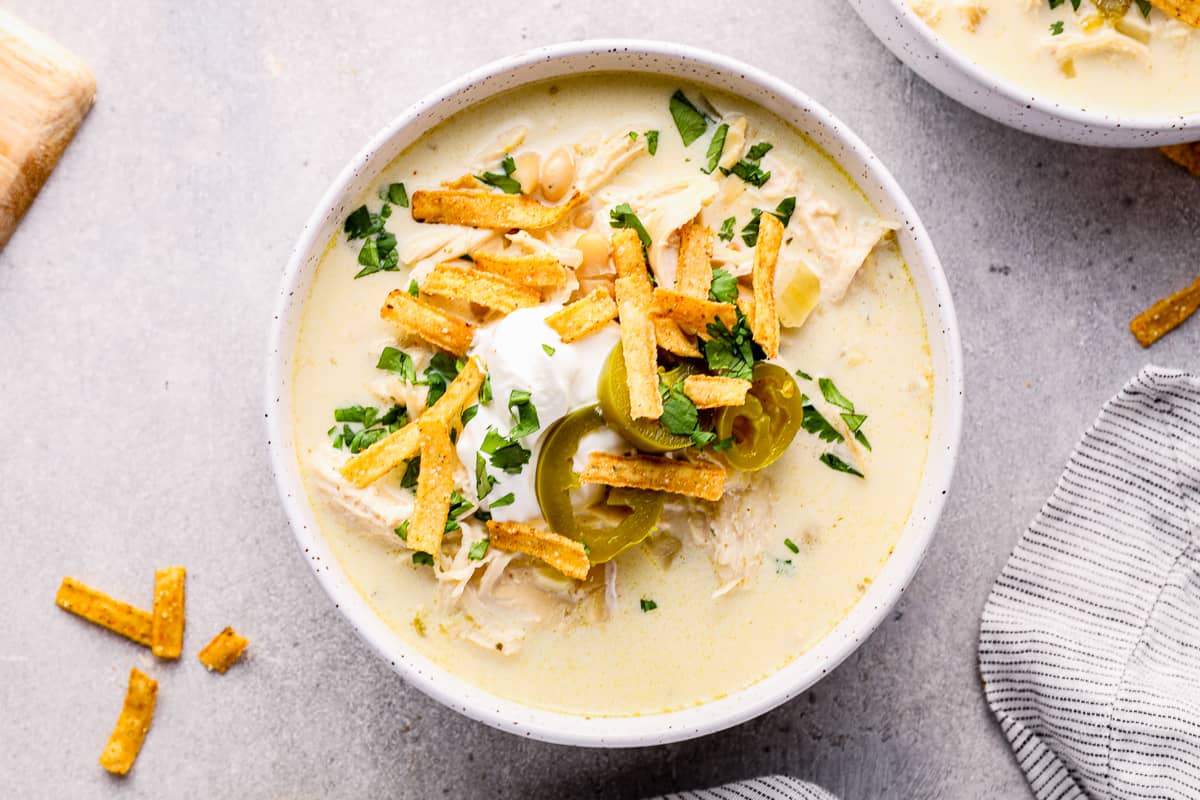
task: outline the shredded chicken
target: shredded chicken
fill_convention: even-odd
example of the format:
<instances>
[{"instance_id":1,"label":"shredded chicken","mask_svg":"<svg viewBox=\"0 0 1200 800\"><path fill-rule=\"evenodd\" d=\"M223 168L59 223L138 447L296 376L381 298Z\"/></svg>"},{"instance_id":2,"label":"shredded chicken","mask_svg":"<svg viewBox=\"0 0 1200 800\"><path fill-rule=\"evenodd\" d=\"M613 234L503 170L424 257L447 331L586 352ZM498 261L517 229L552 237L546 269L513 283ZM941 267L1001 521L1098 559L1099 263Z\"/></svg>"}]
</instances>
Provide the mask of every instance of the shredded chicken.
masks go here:
<instances>
[{"instance_id":1,"label":"shredded chicken","mask_svg":"<svg viewBox=\"0 0 1200 800\"><path fill-rule=\"evenodd\" d=\"M678 244L677 230L693 219L716 197L718 187L716 178L697 173L695 177L652 188L632 195L628 201L638 213L652 241L648 254L651 269L659 285L666 287L674 286Z\"/></svg>"},{"instance_id":2,"label":"shredded chicken","mask_svg":"<svg viewBox=\"0 0 1200 800\"><path fill-rule=\"evenodd\" d=\"M623 128L605 139L594 152L590 154L580 166L575 188L589 195L593 194L607 184L622 170L638 157L647 151L646 137L640 136L635 139L628 135L628 128ZM577 146L576 151L582 154L583 150Z\"/></svg>"},{"instance_id":3,"label":"shredded chicken","mask_svg":"<svg viewBox=\"0 0 1200 800\"><path fill-rule=\"evenodd\" d=\"M1074 33L1050 37L1047 44L1061 68L1081 58L1101 56L1113 56L1132 59L1147 64L1150 58L1149 48L1144 44L1112 28L1103 27L1092 33Z\"/></svg>"},{"instance_id":4,"label":"shredded chicken","mask_svg":"<svg viewBox=\"0 0 1200 800\"><path fill-rule=\"evenodd\" d=\"M767 473L730 472L722 499L715 503L696 503L696 510L691 527L693 542L706 551L712 563L720 585L713 596L718 597L747 584L760 566L764 546L763 533L770 529L773 486Z\"/></svg>"},{"instance_id":5,"label":"shredded chicken","mask_svg":"<svg viewBox=\"0 0 1200 800\"><path fill-rule=\"evenodd\" d=\"M560 263L573 269L577 268L583 263L583 254L578 248L570 246L559 246L536 238L526 231L522 230L506 234L506 239L513 244L519 246L528 253L533 254L549 253L557 258Z\"/></svg>"},{"instance_id":6,"label":"shredded chicken","mask_svg":"<svg viewBox=\"0 0 1200 800\"><path fill-rule=\"evenodd\" d=\"M818 197L804 186L797 191L797 205L793 220L793 227L797 224L806 235L817 257L811 266L820 278L822 299L837 303L843 298L853 279L871 252L884 236L900 227L895 223L870 216L866 216L844 220L838 208Z\"/></svg>"},{"instance_id":7,"label":"shredded chicken","mask_svg":"<svg viewBox=\"0 0 1200 800\"><path fill-rule=\"evenodd\" d=\"M381 480L365 488L357 488L344 478L328 456L315 454L310 461L311 474L317 487L331 505L352 518L363 523L366 530L385 539L391 545L400 544L393 530L412 515L414 495L392 482Z\"/></svg>"},{"instance_id":8,"label":"shredded chicken","mask_svg":"<svg viewBox=\"0 0 1200 800\"><path fill-rule=\"evenodd\" d=\"M425 410L428 393L428 387L424 385L412 384L405 381L397 375L389 375L373 381L368 387L370 392L385 405L397 405L405 408L411 418L417 417Z\"/></svg>"},{"instance_id":9,"label":"shredded chicken","mask_svg":"<svg viewBox=\"0 0 1200 800\"><path fill-rule=\"evenodd\" d=\"M747 121L744 116L740 116L729 124L721 156L718 162L720 168L726 170L731 169L741 158L745 148L747 129Z\"/></svg>"},{"instance_id":10,"label":"shredded chicken","mask_svg":"<svg viewBox=\"0 0 1200 800\"><path fill-rule=\"evenodd\" d=\"M482 149L475 157L473 173L491 169L506 156L510 154L525 141L528 133L528 127L523 124L518 124L498 134L495 139Z\"/></svg>"}]
</instances>

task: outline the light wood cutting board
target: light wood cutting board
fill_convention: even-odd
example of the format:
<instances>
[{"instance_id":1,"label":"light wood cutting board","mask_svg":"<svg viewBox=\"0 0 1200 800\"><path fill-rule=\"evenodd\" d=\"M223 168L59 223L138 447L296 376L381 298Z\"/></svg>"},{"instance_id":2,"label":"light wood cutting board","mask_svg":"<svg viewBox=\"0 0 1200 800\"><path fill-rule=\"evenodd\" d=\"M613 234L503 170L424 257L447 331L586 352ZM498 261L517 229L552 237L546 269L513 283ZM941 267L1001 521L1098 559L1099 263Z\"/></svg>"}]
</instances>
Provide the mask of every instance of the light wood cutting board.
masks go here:
<instances>
[{"instance_id":1,"label":"light wood cutting board","mask_svg":"<svg viewBox=\"0 0 1200 800\"><path fill-rule=\"evenodd\" d=\"M94 102L96 82L87 66L70 52L0 9L0 250L4 247L21 218L35 198Z\"/></svg>"}]
</instances>

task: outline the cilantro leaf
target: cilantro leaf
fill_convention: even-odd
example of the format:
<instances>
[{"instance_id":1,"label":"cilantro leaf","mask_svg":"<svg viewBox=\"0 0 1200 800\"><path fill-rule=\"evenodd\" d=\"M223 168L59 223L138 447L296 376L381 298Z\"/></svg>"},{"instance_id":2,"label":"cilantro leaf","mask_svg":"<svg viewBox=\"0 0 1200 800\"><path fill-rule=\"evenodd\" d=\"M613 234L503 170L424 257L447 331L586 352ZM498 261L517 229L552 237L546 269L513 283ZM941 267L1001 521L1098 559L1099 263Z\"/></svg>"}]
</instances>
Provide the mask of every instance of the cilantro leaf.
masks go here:
<instances>
[{"instance_id":1,"label":"cilantro leaf","mask_svg":"<svg viewBox=\"0 0 1200 800\"><path fill-rule=\"evenodd\" d=\"M409 200L405 186L401 181L397 183L391 183L383 189L380 193L381 198L399 207L404 208L409 207Z\"/></svg>"},{"instance_id":2,"label":"cilantro leaf","mask_svg":"<svg viewBox=\"0 0 1200 800\"><path fill-rule=\"evenodd\" d=\"M753 208L751 212L752 218L741 231L742 239L747 246L752 247L756 245L760 224L761 209ZM794 196L785 198L778 205L773 213L786 228L794 211L796 201Z\"/></svg>"},{"instance_id":3,"label":"cilantro leaf","mask_svg":"<svg viewBox=\"0 0 1200 800\"><path fill-rule=\"evenodd\" d=\"M412 555L412 563L415 565L421 565L432 566L434 563L434 559L431 554L420 551L415 551Z\"/></svg>"},{"instance_id":4,"label":"cilantro leaf","mask_svg":"<svg viewBox=\"0 0 1200 800\"><path fill-rule=\"evenodd\" d=\"M718 238L723 241L729 241L733 239L736 221L735 217L732 216L725 219L722 224L718 234Z\"/></svg>"},{"instance_id":5,"label":"cilantro leaf","mask_svg":"<svg viewBox=\"0 0 1200 800\"><path fill-rule=\"evenodd\" d=\"M405 352L387 345L383 350L375 367L396 374L407 383L413 383L416 379L415 367L412 357Z\"/></svg>"},{"instance_id":6,"label":"cilantro leaf","mask_svg":"<svg viewBox=\"0 0 1200 800\"><path fill-rule=\"evenodd\" d=\"M434 355L423 373L424 378L420 383L429 386L426 404L432 406L444 393L449 383L453 381L464 365L466 364L445 353L439 352Z\"/></svg>"},{"instance_id":7,"label":"cilantro leaf","mask_svg":"<svg viewBox=\"0 0 1200 800\"><path fill-rule=\"evenodd\" d=\"M707 163L706 167L701 170L704 174L711 174L716 168L723 152L727 134L729 128L729 124L722 124L716 130L709 144L706 154Z\"/></svg>"},{"instance_id":8,"label":"cilantro leaf","mask_svg":"<svg viewBox=\"0 0 1200 800\"><path fill-rule=\"evenodd\" d=\"M784 543L787 548L793 553L798 554L799 552L799 547L789 538L785 538Z\"/></svg>"},{"instance_id":9,"label":"cilantro leaf","mask_svg":"<svg viewBox=\"0 0 1200 800\"><path fill-rule=\"evenodd\" d=\"M460 415L461 422L464 427L478 414L479 408L479 404L473 404L462 411Z\"/></svg>"},{"instance_id":10,"label":"cilantro leaf","mask_svg":"<svg viewBox=\"0 0 1200 800\"><path fill-rule=\"evenodd\" d=\"M647 145L647 148L649 155L654 156L657 151L659 135L659 130L649 130L644 133Z\"/></svg>"},{"instance_id":11,"label":"cilantro leaf","mask_svg":"<svg viewBox=\"0 0 1200 800\"><path fill-rule=\"evenodd\" d=\"M484 538L473 543L468 552L468 560L482 560L488 551L490 544L490 539Z\"/></svg>"},{"instance_id":12,"label":"cilantro leaf","mask_svg":"<svg viewBox=\"0 0 1200 800\"><path fill-rule=\"evenodd\" d=\"M1144 18L1148 18L1150 14L1152 6L1149 0L1136 0L1136 3ZM1076 5L1076 10L1079 8Z\"/></svg>"},{"instance_id":13,"label":"cilantro leaf","mask_svg":"<svg viewBox=\"0 0 1200 800\"><path fill-rule=\"evenodd\" d=\"M480 403L485 405L490 404L493 398L491 383L490 374L485 376L484 380L480 387L478 394L478 398Z\"/></svg>"},{"instance_id":14,"label":"cilantro leaf","mask_svg":"<svg viewBox=\"0 0 1200 800\"><path fill-rule=\"evenodd\" d=\"M854 404L848 399L838 390L833 381L827 378L820 378L818 381L819 386L826 401L833 405L840 407L852 413L855 411Z\"/></svg>"},{"instance_id":15,"label":"cilantro leaf","mask_svg":"<svg viewBox=\"0 0 1200 800\"><path fill-rule=\"evenodd\" d=\"M420 458L418 456L411 459L406 463L405 470L401 479L401 488L416 489L420 471Z\"/></svg>"},{"instance_id":16,"label":"cilantro leaf","mask_svg":"<svg viewBox=\"0 0 1200 800\"><path fill-rule=\"evenodd\" d=\"M497 508L511 505L515 502L515 498L514 494L510 492L502 496L489 504L489 508Z\"/></svg>"},{"instance_id":17,"label":"cilantro leaf","mask_svg":"<svg viewBox=\"0 0 1200 800\"><path fill-rule=\"evenodd\" d=\"M737 280L733 275L723 268L714 268L712 272L711 286L709 292L709 299L718 302L734 303L738 297Z\"/></svg>"},{"instance_id":18,"label":"cilantro leaf","mask_svg":"<svg viewBox=\"0 0 1200 800\"><path fill-rule=\"evenodd\" d=\"M643 225L628 203L623 203L610 210L610 227L615 228L631 228L636 231L643 247L650 247L651 239Z\"/></svg>"},{"instance_id":19,"label":"cilantro leaf","mask_svg":"<svg viewBox=\"0 0 1200 800\"><path fill-rule=\"evenodd\" d=\"M866 477L861 472L832 453L826 453L820 456L820 461L836 471L847 473L862 478Z\"/></svg>"},{"instance_id":20,"label":"cilantro leaf","mask_svg":"<svg viewBox=\"0 0 1200 800\"><path fill-rule=\"evenodd\" d=\"M494 428L489 428L481 447L481 451L488 455L491 465L510 474L519 474L531 458L531 451L515 441L511 441L497 432ZM495 507L496 503L492 503L490 507Z\"/></svg>"},{"instance_id":21,"label":"cilantro leaf","mask_svg":"<svg viewBox=\"0 0 1200 800\"><path fill-rule=\"evenodd\" d=\"M660 392L663 396L663 412L659 419L660 423L669 432L676 435L690 436L697 430L699 418L697 406L682 391L681 382L669 387L662 383L660 377Z\"/></svg>"},{"instance_id":22,"label":"cilantro leaf","mask_svg":"<svg viewBox=\"0 0 1200 800\"><path fill-rule=\"evenodd\" d=\"M476 490L477 498L481 501L488 495L494 486L495 480L486 470L486 464L482 454L477 452L475 466Z\"/></svg>"},{"instance_id":23,"label":"cilantro leaf","mask_svg":"<svg viewBox=\"0 0 1200 800\"><path fill-rule=\"evenodd\" d=\"M512 175L515 170L515 162L509 154L501 162L502 173L486 172L475 177L484 184L497 188L508 194L521 194L521 185Z\"/></svg>"},{"instance_id":24,"label":"cilantro leaf","mask_svg":"<svg viewBox=\"0 0 1200 800\"><path fill-rule=\"evenodd\" d=\"M554 347L548 344L542 344L541 346L543 351L550 357L554 356L556 351Z\"/></svg>"},{"instance_id":25,"label":"cilantro leaf","mask_svg":"<svg viewBox=\"0 0 1200 800\"><path fill-rule=\"evenodd\" d=\"M349 239L352 240L365 237L372 232L372 220L371 215L366 206L364 205L359 207L349 214L345 220L343 228Z\"/></svg>"},{"instance_id":26,"label":"cilantro leaf","mask_svg":"<svg viewBox=\"0 0 1200 800\"><path fill-rule=\"evenodd\" d=\"M806 380L812 380L812 376L808 373L798 368L795 372L796 376Z\"/></svg>"},{"instance_id":27,"label":"cilantro leaf","mask_svg":"<svg viewBox=\"0 0 1200 800\"><path fill-rule=\"evenodd\" d=\"M1061 35L1064 31L1064 22L1060 20L1052 22L1049 28L1051 35L1056 36Z\"/></svg>"},{"instance_id":28,"label":"cilantro leaf","mask_svg":"<svg viewBox=\"0 0 1200 800\"><path fill-rule=\"evenodd\" d=\"M404 520L399 527L394 528L394 532L402 541L407 541L410 522L409 520Z\"/></svg>"},{"instance_id":29,"label":"cilantro leaf","mask_svg":"<svg viewBox=\"0 0 1200 800\"><path fill-rule=\"evenodd\" d=\"M657 604L654 600L646 598L642 598L640 601L640 607L643 612L647 612L657 609Z\"/></svg>"},{"instance_id":30,"label":"cilantro leaf","mask_svg":"<svg viewBox=\"0 0 1200 800\"><path fill-rule=\"evenodd\" d=\"M522 390L511 390L508 402L508 409L518 424L509 432L509 440L514 441L525 437L537 431L540 427L540 423L536 409L532 402L530 392Z\"/></svg>"},{"instance_id":31,"label":"cilantro leaf","mask_svg":"<svg viewBox=\"0 0 1200 800\"><path fill-rule=\"evenodd\" d=\"M409 284L407 288L407 292L414 297L419 297L419 288L415 280L410 280Z\"/></svg>"},{"instance_id":32,"label":"cilantro leaf","mask_svg":"<svg viewBox=\"0 0 1200 800\"><path fill-rule=\"evenodd\" d=\"M743 158L724 174L733 174L740 178L744 181L756 187L761 187L771 178L771 172L762 170L758 163Z\"/></svg>"},{"instance_id":33,"label":"cilantro leaf","mask_svg":"<svg viewBox=\"0 0 1200 800\"><path fill-rule=\"evenodd\" d=\"M773 147L772 143L760 142L751 147L745 154L745 159L757 162L770 151Z\"/></svg>"},{"instance_id":34,"label":"cilantro leaf","mask_svg":"<svg viewBox=\"0 0 1200 800\"><path fill-rule=\"evenodd\" d=\"M738 310L737 319L732 330L728 329L720 319L706 325L710 338L701 345L709 370L723 376L751 380L754 362L762 357L762 351L753 341L748 325L743 314Z\"/></svg>"},{"instance_id":35,"label":"cilantro leaf","mask_svg":"<svg viewBox=\"0 0 1200 800\"><path fill-rule=\"evenodd\" d=\"M708 118L693 105L681 90L676 90L670 100L669 109L684 146L689 146L707 131Z\"/></svg>"},{"instance_id":36,"label":"cilantro leaf","mask_svg":"<svg viewBox=\"0 0 1200 800\"><path fill-rule=\"evenodd\" d=\"M844 437L812 404L807 397L802 395L802 416L801 427L809 433L818 435L821 440L833 443L839 443L844 441Z\"/></svg>"}]
</instances>

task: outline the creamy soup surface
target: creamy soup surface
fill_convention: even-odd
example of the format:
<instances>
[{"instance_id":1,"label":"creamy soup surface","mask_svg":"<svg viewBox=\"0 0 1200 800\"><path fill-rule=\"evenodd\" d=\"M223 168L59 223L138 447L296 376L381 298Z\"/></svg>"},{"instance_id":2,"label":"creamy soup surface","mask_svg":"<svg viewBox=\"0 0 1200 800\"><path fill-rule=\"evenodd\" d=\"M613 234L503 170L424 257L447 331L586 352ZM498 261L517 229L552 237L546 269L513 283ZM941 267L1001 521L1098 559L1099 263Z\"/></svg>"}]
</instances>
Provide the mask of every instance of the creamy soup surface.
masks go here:
<instances>
[{"instance_id":1,"label":"creamy soup surface","mask_svg":"<svg viewBox=\"0 0 1200 800\"><path fill-rule=\"evenodd\" d=\"M946 41L972 62L1028 91L1073 108L1128 115L1186 115L1200 112L1200 30L1150 5L1149 0L1080 0L1077 10L1071 0L1064 0L1052 9L1050 0L906 0L913 11Z\"/></svg>"},{"instance_id":2,"label":"creamy soup surface","mask_svg":"<svg viewBox=\"0 0 1200 800\"><path fill-rule=\"evenodd\" d=\"M361 200L368 215L391 211L381 222L396 244L378 229L353 239L341 231L329 242L303 309L293 385L294 431L299 461L312 509L341 566L372 607L403 640L446 670L495 694L537 707L597 717L644 714L690 707L747 687L806 652L846 615L884 564L909 516L925 467L931 416L931 362L919 300L891 230L847 176L807 139L758 106L714 90L656 77L621 74L580 77L532 85L469 108L429 132L384 170ZM575 580L535 557L489 545L489 524L522 522L546 530L534 482L547 433L564 414L594 404L611 350L620 350L626 314L573 343L563 342L545 318L582 295L612 291L615 266L606 243L632 223L623 203L646 231L649 277L663 290L675 285L682 225L708 228L714 294L751 313L754 209L785 222L775 278L782 334L775 363L808 401L803 423L777 461L758 471L734 470L726 461L741 436L716 437L716 409L696 412L696 446L666 456L726 470L722 497L714 502L670 494L649 537ZM436 350L379 312L395 289L477 323L470 350L490 376L491 403L478 402L454 432L456 505L436 555L415 552L407 538L419 481L407 461L362 488L338 471L422 412L437 376ZM567 202L553 170L528 168L556 160L574 165L567 182L590 198L550 229L518 232L416 222L408 204L418 190L437 190L465 175L489 175L494 188L470 181L458 185ZM421 291L444 262L474 270L485 253L550 253L567 268L567 284L541 291L537 303L506 314ZM515 442L530 461L507 472L485 451L489 428L507 435L527 404L537 409L538 429ZM583 439L572 463L581 471L593 451L634 455L630 442L603 426ZM685 98L684 124L705 123L688 147L672 113L672 96ZM581 507L604 496L605 487L587 484L571 496ZM665 382L680 359L658 350ZM691 363L708 369L707 335L690 339L705 354Z\"/></svg>"}]
</instances>

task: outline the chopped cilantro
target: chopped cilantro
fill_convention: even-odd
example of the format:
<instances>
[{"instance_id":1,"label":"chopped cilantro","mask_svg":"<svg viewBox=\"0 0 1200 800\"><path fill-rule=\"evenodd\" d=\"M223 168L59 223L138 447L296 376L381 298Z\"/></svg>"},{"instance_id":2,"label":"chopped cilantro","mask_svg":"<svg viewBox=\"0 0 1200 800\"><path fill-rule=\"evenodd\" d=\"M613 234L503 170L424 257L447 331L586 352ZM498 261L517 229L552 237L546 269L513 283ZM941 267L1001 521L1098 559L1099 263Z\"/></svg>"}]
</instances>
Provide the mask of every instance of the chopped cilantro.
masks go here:
<instances>
[{"instance_id":1,"label":"chopped cilantro","mask_svg":"<svg viewBox=\"0 0 1200 800\"><path fill-rule=\"evenodd\" d=\"M336 424L327 431L332 440L332 445L338 449L347 449L354 454L361 452L408 422L406 410L400 406L395 406L381 414L377 408L357 405L335 409L334 414L335 422L343 423L340 433ZM362 427L356 432L349 423L359 423Z\"/></svg>"},{"instance_id":2,"label":"chopped cilantro","mask_svg":"<svg viewBox=\"0 0 1200 800\"><path fill-rule=\"evenodd\" d=\"M397 238L385 228L386 221L391 213L391 205L385 201L378 213L371 213L365 204L354 210L345 220L343 228L349 240L364 239L356 261L363 267L354 277L358 278L382 271L395 271L399 269L399 256L396 248Z\"/></svg>"},{"instance_id":3,"label":"chopped cilantro","mask_svg":"<svg viewBox=\"0 0 1200 800\"><path fill-rule=\"evenodd\" d=\"M542 344L541 346L544 352L549 356L553 356L556 352L555 348L548 344Z\"/></svg>"},{"instance_id":4,"label":"chopped cilantro","mask_svg":"<svg viewBox=\"0 0 1200 800\"><path fill-rule=\"evenodd\" d=\"M502 496L489 504L490 509L512 505L515 501L515 495L511 492Z\"/></svg>"},{"instance_id":5,"label":"chopped cilantro","mask_svg":"<svg viewBox=\"0 0 1200 800\"><path fill-rule=\"evenodd\" d=\"M359 207L349 214L344 223L343 229L349 240L353 240L366 237L373 232L373 224L372 216L365 205Z\"/></svg>"},{"instance_id":6,"label":"chopped cilantro","mask_svg":"<svg viewBox=\"0 0 1200 800\"><path fill-rule=\"evenodd\" d=\"M761 209L753 208L751 212L753 218L742 230L741 235L745 244L751 247L755 246L757 241L760 223ZM791 196L781 201L772 213L778 218L786 228L795 209L795 197Z\"/></svg>"},{"instance_id":7,"label":"chopped cilantro","mask_svg":"<svg viewBox=\"0 0 1200 800\"><path fill-rule=\"evenodd\" d=\"M434 559L432 555L428 553L420 551L417 551L412 554L412 563L416 565L421 565L432 566L434 563Z\"/></svg>"},{"instance_id":8,"label":"chopped cilantro","mask_svg":"<svg viewBox=\"0 0 1200 800\"><path fill-rule=\"evenodd\" d=\"M701 171L706 174L711 174L717 167L723 152L727 134L729 128L728 124L722 124L715 131L706 152L707 164Z\"/></svg>"},{"instance_id":9,"label":"chopped cilantro","mask_svg":"<svg viewBox=\"0 0 1200 800\"><path fill-rule=\"evenodd\" d=\"M681 90L676 90L670 100L669 109L684 146L689 146L707 131L708 118L691 103Z\"/></svg>"},{"instance_id":10,"label":"chopped cilantro","mask_svg":"<svg viewBox=\"0 0 1200 800\"><path fill-rule=\"evenodd\" d=\"M407 541L410 521L406 520L401 523L402 524L394 529L394 533L402 540Z\"/></svg>"},{"instance_id":11,"label":"chopped cilantro","mask_svg":"<svg viewBox=\"0 0 1200 800\"><path fill-rule=\"evenodd\" d=\"M640 601L640 607L643 612L648 612L657 609L657 604L653 599L642 598Z\"/></svg>"},{"instance_id":12,"label":"chopped cilantro","mask_svg":"<svg viewBox=\"0 0 1200 800\"><path fill-rule=\"evenodd\" d=\"M396 374L407 383L415 383L416 377L414 362L411 356L405 352L387 345L383 350L375 367Z\"/></svg>"},{"instance_id":13,"label":"chopped cilantro","mask_svg":"<svg viewBox=\"0 0 1200 800\"><path fill-rule=\"evenodd\" d=\"M630 228L636 231L644 247L650 247L651 239L643 225L628 203L623 203L610 210L610 227L615 228Z\"/></svg>"},{"instance_id":14,"label":"chopped cilantro","mask_svg":"<svg viewBox=\"0 0 1200 800\"><path fill-rule=\"evenodd\" d=\"M761 349L754 342L744 315L738 310L737 319L732 330L728 329L721 320L707 324L707 331L710 338L701 345L708 367L715 373L727 377L751 379L754 362L763 356Z\"/></svg>"},{"instance_id":15,"label":"chopped cilantro","mask_svg":"<svg viewBox=\"0 0 1200 800\"><path fill-rule=\"evenodd\" d=\"M770 171L765 171L756 163L743 158L724 174L733 174L740 178L744 181L756 187L761 187L770 179L771 175Z\"/></svg>"},{"instance_id":16,"label":"chopped cilantro","mask_svg":"<svg viewBox=\"0 0 1200 800\"><path fill-rule=\"evenodd\" d=\"M447 520L445 525L444 532L448 533L455 530L459 530L461 527L457 520L468 510L474 505L455 490L451 494Z\"/></svg>"},{"instance_id":17,"label":"chopped cilantro","mask_svg":"<svg viewBox=\"0 0 1200 800\"><path fill-rule=\"evenodd\" d=\"M464 427L478 414L479 408L478 404L473 404L462 411L460 415L461 422Z\"/></svg>"},{"instance_id":18,"label":"chopped cilantro","mask_svg":"<svg viewBox=\"0 0 1200 800\"><path fill-rule=\"evenodd\" d=\"M520 194L521 188L519 181L512 177L515 170L515 163L511 155L506 155L501 164L502 173L486 172L480 175L475 176L479 181L489 186L500 189L507 194Z\"/></svg>"},{"instance_id":19,"label":"chopped cilantro","mask_svg":"<svg viewBox=\"0 0 1200 800\"><path fill-rule=\"evenodd\" d=\"M660 424L670 433L683 436L690 436L697 431L699 419L698 409L682 390L682 380L669 386L660 378L660 391L663 401L663 411L660 417Z\"/></svg>"},{"instance_id":20,"label":"chopped cilantro","mask_svg":"<svg viewBox=\"0 0 1200 800\"><path fill-rule=\"evenodd\" d=\"M812 376L808 373L798 368L795 372L796 376L806 380L812 380Z\"/></svg>"},{"instance_id":21,"label":"chopped cilantro","mask_svg":"<svg viewBox=\"0 0 1200 800\"><path fill-rule=\"evenodd\" d=\"M380 192L381 199L385 200L399 207L404 208L409 207L409 200L405 186L402 182L397 183L392 183L383 188Z\"/></svg>"},{"instance_id":22,"label":"chopped cilantro","mask_svg":"<svg viewBox=\"0 0 1200 800\"><path fill-rule=\"evenodd\" d=\"M482 560L488 551L490 544L489 539L485 538L473 543L468 552L468 556L469 560Z\"/></svg>"},{"instance_id":23,"label":"chopped cilantro","mask_svg":"<svg viewBox=\"0 0 1200 800\"><path fill-rule=\"evenodd\" d=\"M844 441L844 437L812 404L807 397L802 395L802 416L801 427L809 433L818 435L822 441L837 443Z\"/></svg>"},{"instance_id":24,"label":"chopped cilantro","mask_svg":"<svg viewBox=\"0 0 1200 800\"><path fill-rule=\"evenodd\" d=\"M510 474L519 474L531 458L531 451L523 446L517 441L511 441L497 432L494 428L489 428L481 447L481 451L489 456L489 460L493 467L500 469ZM492 508L497 504L492 503Z\"/></svg>"},{"instance_id":25,"label":"chopped cilantro","mask_svg":"<svg viewBox=\"0 0 1200 800\"><path fill-rule=\"evenodd\" d=\"M517 424L510 432L508 437L510 441L515 441L536 432L540 427L540 423L536 409L532 402L530 392L522 390L511 390L508 402L508 408Z\"/></svg>"},{"instance_id":26,"label":"chopped cilantro","mask_svg":"<svg viewBox=\"0 0 1200 800\"><path fill-rule=\"evenodd\" d=\"M481 501L488 495L494 486L495 480L486 470L486 464L482 454L477 452L475 466L476 490L477 497Z\"/></svg>"},{"instance_id":27,"label":"chopped cilantro","mask_svg":"<svg viewBox=\"0 0 1200 800\"><path fill-rule=\"evenodd\" d=\"M819 386L826 401L849 412L853 413L855 410L854 404L839 391L831 379L821 377L818 381Z\"/></svg>"},{"instance_id":28,"label":"chopped cilantro","mask_svg":"<svg viewBox=\"0 0 1200 800\"><path fill-rule=\"evenodd\" d=\"M1136 3L1144 18L1149 18L1152 6L1149 0L1135 0ZM1078 5L1076 5L1076 10L1078 9Z\"/></svg>"},{"instance_id":29,"label":"chopped cilantro","mask_svg":"<svg viewBox=\"0 0 1200 800\"><path fill-rule=\"evenodd\" d=\"M424 379L419 382L429 387L426 404L431 406L444 394L447 387L454 379L466 363L446 353L439 352L434 355L423 373Z\"/></svg>"},{"instance_id":30,"label":"chopped cilantro","mask_svg":"<svg viewBox=\"0 0 1200 800\"><path fill-rule=\"evenodd\" d=\"M419 297L419 289L418 285L415 280L410 280L409 284L407 288L407 292L414 297Z\"/></svg>"},{"instance_id":31,"label":"chopped cilantro","mask_svg":"<svg viewBox=\"0 0 1200 800\"><path fill-rule=\"evenodd\" d=\"M719 302L734 303L738 297L737 280L733 275L723 268L714 268L712 272L711 286L709 292L709 299Z\"/></svg>"},{"instance_id":32,"label":"chopped cilantro","mask_svg":"<svg viewBox=\"0 0 1200 800\"><path fill-rule=\"evenodd\" d=\"M718 238L723 241L729 241L733 239L736 221L735 217L732 216L725 219L722 224L718 234Z\"/></svg>"},{"instance_id":33,"label":"chopped cilantro","mask_svg":"<svg viewBox=\"0 0 1200 800\"><path fill-rule=\"evenodd\" d=\"M659 130L649 130L644 133L647 145L647 148L649 155L654 156L657 150L659 135Z\"/></svg>"},{"instance_id":34,"label":"chopped cilantro","mask_svg":"<svg viewBox=\"0 0 1200 800\"><path fill-rule=\"evenodd\" d=\"M712 450L715 452L719 452L730 449L734 443L734 439L732 436L724 439L720 439L712 443Z\"/></svg>"},{"instance_id":35,"label":"chopped cilantro","mask_svg":"<svg viewBox=\"0 0 1200 800\"><path fill-rule=\"evenodd\" d=\"M628 134L631 140L636 140L638 137L638 133L634 131L629 131Z\"/></svg>"},{"instance_id":36,"label":"chopped cilantro","mask_svg":"<svg viewBox=\"0 0 1200 800\"><path fill-rule=\"evenodd\" d=\"M479 390L478 395L479 402L486 405L491 403L493 397L491 383L489 373L485 378Z\"/></svg>"},{"instance_id":37,"label":"chopped cilantro","mask_svg":"<svg viewBox=\"0 0 1200 800\"><path fill-rule=\"evenodd\" d=\"M832 469L859 477L864 479L864 475L861 472L832 453L825 453L820 457L820 461Z\"/></svg>"},{"instance_id":38,"label":"chopped cilantro","mask_svg":"<svg viewBox=\"0 0 1200 800\"><path fill-rule=\"evenodd\" d=\"M799 553L799 547L789 538L785 538L784 543L789 550L794 553Z\"/></svg>"},{"instance_id":39,"label":"chopped cilantro","mask_svg":"<svg viewBox=\"0 0 1200 800\"><path fill-rule=\"evenodd\" d=\"M751 147L746 153L745 158L752 161L758 161L768 153L773 147L772 143L760 142Z\"/></svg>"},{"instance_id":40,"label":"chopped cilantro","mask_svg":"<svg viewBox=\"0 0 1200 800\"><path fill-rule=\"evenodd\" d=\"M1057 20L1050 25L1049 29L1052 35L1056 36L1061 35L1064 31L1064 22L1061 20Z\"/></svg>"},{"instance_id":41,"label":"chopped cilantro","mask_svg":"<svg viewBox=\"0 0 1200 800\"><path fill-rule=\"evenodd\" d=\"M420 472L420 459L419 456L411 459L406 463L404 472L401 479L401 488L415 489L417 485Z\"/></svg>"}]
</instances>

